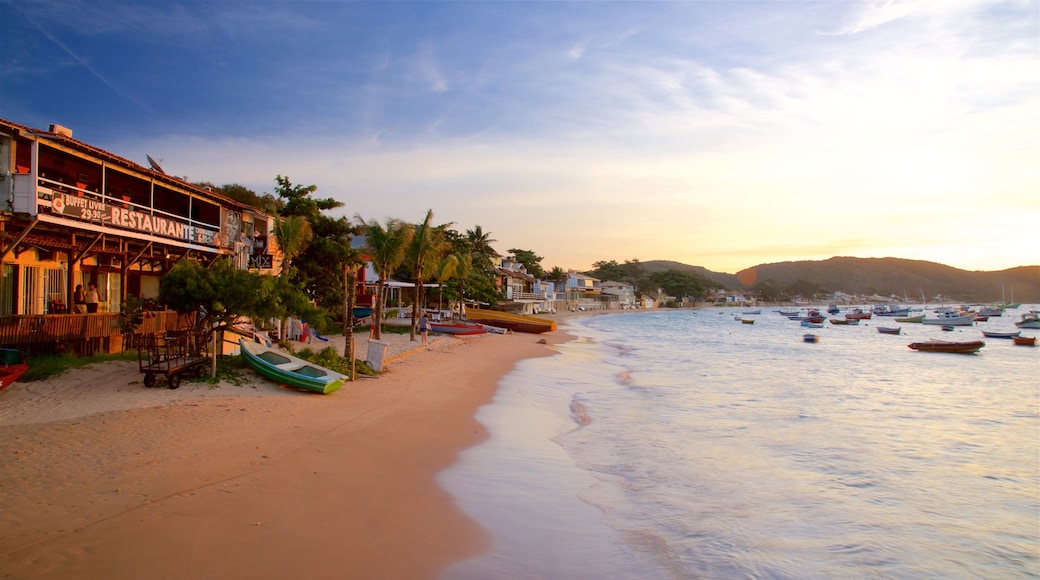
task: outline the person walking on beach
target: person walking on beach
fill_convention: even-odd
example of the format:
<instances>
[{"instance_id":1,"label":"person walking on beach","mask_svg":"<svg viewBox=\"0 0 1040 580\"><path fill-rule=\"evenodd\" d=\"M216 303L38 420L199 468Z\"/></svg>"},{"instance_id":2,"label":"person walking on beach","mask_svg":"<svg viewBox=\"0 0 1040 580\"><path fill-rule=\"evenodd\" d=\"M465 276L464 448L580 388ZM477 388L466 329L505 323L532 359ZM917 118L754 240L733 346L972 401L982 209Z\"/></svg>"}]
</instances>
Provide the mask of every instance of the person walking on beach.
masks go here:
<instances>
[{"instance_id":1,"label":"person walking on beach","mask_svg":"<svg viewBox=\"0 0 1040 580\"><path fill-rule=\"evenodd\" d=\"M430 325L429 320L425 312L420 318L418 322L419 331L420 331L422 339L422 345L428 348L428 333Z\"/></svg>"},{"instance_id":2,"label":"person walking on beach","mask_svg":"<svg viewBox=\"0 0 1040 580\"><path fill-rule=\"evenodd\" d=\"M82 314L87 312L86 301L86 294L81 284L77 284L75 288L73 298L73 313Z\"/></svg>"},{"instance_id":3,"label":"person walking on beach","mask_svg":"<svg viewBox=\"0 0 1040 580\"><path fill-rule=\"evenodd\" d=\"M95 284L92 281L88 286L85 299L86 303L87 313L97 313L100 297L98 290Z\"/></svg>"}]
</instances>

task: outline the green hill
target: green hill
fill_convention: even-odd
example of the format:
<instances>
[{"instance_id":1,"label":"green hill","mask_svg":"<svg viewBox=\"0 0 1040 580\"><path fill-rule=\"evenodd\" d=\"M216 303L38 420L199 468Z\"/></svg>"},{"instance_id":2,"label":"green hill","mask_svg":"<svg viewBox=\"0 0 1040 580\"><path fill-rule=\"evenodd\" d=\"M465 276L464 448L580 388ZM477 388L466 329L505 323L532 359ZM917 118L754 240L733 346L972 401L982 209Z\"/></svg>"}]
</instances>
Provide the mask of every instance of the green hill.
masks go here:
<instances>
[{"instance_id":1,"label":"green hill","mask_svg":"<svg viewBox=\"0 0 1040 580\"><path fill-rule=\"evenodd\" d=\"M872 258L835 257L827 260L771 263L759 265L743 270L735 275L710 271L702 267L661 260L642 262L646 273L670 269L689 270L721 283L732 289L748 289L757 281L773 280L782 287L804 281L831 292L838 291L848 294L860 295L909 296L911 300L920 299L922 292L930 299L939 294L956 301L971 302L999 302L1003 298L1011 302L1014 293L1014 301L1033 304L1040 302L1040 266L1024 266L998 271L967 271L933 262L892 258Z\"/></svg>"}]
</instances>

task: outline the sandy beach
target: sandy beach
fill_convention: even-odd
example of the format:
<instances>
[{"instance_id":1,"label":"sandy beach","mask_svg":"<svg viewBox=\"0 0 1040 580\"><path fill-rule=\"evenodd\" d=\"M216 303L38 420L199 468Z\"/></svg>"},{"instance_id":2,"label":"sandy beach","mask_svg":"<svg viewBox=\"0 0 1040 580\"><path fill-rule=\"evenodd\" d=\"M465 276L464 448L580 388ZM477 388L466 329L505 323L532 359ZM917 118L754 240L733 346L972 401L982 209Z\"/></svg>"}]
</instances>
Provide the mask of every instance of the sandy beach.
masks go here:
<instances>
[{"instance_id":1,"label":"sandy beach","mask_svg":"<svg viewBox=\"0 0 1040 580\"><path fill-rule=\"evenodd\" d=\"M432 338L428 351L402 335L383 335L390 344L386 372L374 379L361 379L328 396L290 391L248 371L242 384L184 383L178 390L144 388L135 358L96 365L41 382L15 384L0 393L0 579L51 578L432 578L451 563L486 551L490 541L483 530L456 508L434 476L452 464L460 451L480 442L486 434L473 418L476 410L492 399L498 379L520 359L553 354L553 344L570 338L559 331L542 335L522 334ZM342 351L342 336L329 343ZM358 352L365 352L366 338L360 338Z\"/></svg>"}]
</instances>

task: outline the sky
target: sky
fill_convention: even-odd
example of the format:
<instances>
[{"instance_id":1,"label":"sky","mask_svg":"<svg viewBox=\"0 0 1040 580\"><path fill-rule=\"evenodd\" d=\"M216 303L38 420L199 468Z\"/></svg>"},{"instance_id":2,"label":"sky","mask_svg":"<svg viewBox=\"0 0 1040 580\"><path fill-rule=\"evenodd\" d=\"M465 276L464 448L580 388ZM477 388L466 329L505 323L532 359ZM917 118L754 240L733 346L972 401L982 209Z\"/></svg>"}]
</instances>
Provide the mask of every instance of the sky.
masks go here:
<instances>
[{"instance_id":1,"label":"sky","mask_svg":"<svg viewBox=\"0 0 1040 580\"><path fill-rule=\"evenodd\" d=\"M80 140L146 166L149 154L170 174L218 185L238 183L260 193L273 192L277 174L345 203L334 215L421 222L427 210L462 233L479 225L502 254L515 247L542 256L542 267L587 270L597 261L672 260L730 274L763 263L826 259L833 256L899 257L988 272L1040 262L1040 0L875 2L844 1L530 2L342 2L336 1L0 0L0 118L35 128L64 124Z\"/></svg>"}]
</instances>

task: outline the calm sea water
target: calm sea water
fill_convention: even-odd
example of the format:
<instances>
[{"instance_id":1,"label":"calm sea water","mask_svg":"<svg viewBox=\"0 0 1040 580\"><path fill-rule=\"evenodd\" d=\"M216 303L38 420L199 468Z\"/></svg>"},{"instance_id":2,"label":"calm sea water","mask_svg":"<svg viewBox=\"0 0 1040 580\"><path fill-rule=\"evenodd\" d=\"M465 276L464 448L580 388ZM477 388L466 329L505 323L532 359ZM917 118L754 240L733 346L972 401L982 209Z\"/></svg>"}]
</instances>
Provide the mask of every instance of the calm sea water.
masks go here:
<instances>
[{"instance_id":1,"label":"calm sea water","mask_svg":"<svg viewBox=\"0 0 1040 580\"><path fill-rule=\"evenodd\" d=\"M968 340L983 338L980 330L1009 331L1022 310L951 332L917 324L902 324L903 336L881 335L876 326L897 326L889 318L810 330L767 309L750 325L734 321L734 310L663 311L590 317L568 323L577 340L560 346L560 356L522 361L502 382L494 402L478 411L478 419L490 429L490 440L465 452L456 466L441 474L441 483L495 539L491 553L453 566L445 578L1019 578L1040 576L1040 350L992 338L978 355L923 353L907 349L908 342L927 339ZM801 340L807 331L821 336L815 345Z\"/></svg>"}]
</instances>

